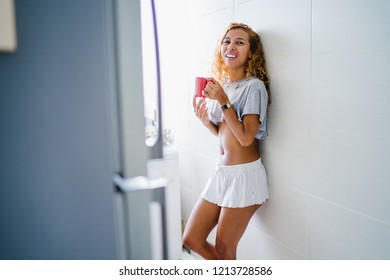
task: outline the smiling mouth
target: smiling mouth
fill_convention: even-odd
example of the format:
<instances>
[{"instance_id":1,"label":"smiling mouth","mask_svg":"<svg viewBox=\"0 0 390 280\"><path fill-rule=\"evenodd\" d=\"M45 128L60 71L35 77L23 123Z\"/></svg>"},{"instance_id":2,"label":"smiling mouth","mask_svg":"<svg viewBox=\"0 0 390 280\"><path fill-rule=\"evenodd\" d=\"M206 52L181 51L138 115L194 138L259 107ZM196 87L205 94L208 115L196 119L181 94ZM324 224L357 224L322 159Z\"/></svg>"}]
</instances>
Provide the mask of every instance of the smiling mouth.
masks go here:
<instances>
[{"instance_id":1,"label":"smiling mouth","mask_svg":"<svg viewBox=\"0 0 390 280\"><path fill-rule=\"evenodd\" d=\"M236 55L230 54L226 54L225 57L228 58L235 58L238 56Z\"/></svg>"}]
</instances>

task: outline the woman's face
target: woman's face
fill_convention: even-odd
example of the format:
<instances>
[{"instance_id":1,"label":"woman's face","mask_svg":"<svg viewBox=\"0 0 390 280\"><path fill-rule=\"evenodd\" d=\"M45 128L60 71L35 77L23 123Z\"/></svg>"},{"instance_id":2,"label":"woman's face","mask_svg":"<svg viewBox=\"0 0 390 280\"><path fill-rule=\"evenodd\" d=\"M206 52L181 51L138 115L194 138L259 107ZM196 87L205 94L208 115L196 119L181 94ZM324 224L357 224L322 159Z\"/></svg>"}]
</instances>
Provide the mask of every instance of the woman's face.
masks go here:
<instances>
[{"instance_id":1,"label":"woman's face","mask_svg":"<svg viewBox=\"0 0 390 280\"><path fill-rule=\"evenodd\" d=\"M223 40L222 44L220 48L222 58L226 65L229 69L233 69L244 68L247 61L251 56L250 48L249 37L248 33L242 29L233 29L228 31Z\"/></svg>"}]
</instances>

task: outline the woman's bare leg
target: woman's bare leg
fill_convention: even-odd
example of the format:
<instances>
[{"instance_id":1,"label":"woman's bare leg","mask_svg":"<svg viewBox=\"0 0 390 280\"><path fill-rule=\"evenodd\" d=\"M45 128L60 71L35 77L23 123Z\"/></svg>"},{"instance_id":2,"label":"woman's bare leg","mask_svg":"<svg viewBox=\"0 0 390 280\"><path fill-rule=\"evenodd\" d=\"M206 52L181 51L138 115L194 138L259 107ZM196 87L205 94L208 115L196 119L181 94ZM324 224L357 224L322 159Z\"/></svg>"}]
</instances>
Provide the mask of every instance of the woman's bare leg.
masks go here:
<instances>
[{"instance_id":1,"label":"woman's bare leg","mask_svg":"<svg viewBox=\"0 0 390 280\"><path fill-rule=\"evenodd\" d=\"M218 221L221 208L217 205L200 198L196 204L192 211L189 219L185 227L183 238L183 244L201 256L206 259L218 259L215 251L215 246L207 242L207 238L210 233L216 225Z\"/></svg>"},{"instance_id":2,"label":"woman's bare leg","mask_svg":"<svg viewBox=\"0 0 390 280\"><path fill-rule=\"evenodd\" d=\"M215 248L218 259L236 259L236 252L238 244L246 229L249 222L253 215L256 211L261 205L254 205L249 207L241 208L222 208L218 222L218 227L217 232L216 243Z\"/></svg>"}]
</instances>

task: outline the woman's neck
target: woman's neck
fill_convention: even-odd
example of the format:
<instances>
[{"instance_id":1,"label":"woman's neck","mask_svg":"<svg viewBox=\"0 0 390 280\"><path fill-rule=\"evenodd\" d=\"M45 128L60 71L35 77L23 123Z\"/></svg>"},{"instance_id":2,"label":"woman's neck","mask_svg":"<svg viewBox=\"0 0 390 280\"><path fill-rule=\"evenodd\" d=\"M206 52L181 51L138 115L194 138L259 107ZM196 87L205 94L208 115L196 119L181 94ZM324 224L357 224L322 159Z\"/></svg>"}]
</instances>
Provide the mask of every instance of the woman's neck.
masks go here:
<instances>
[{"instance_id":1,"label":"woman's neck","mask_svg":"<svg viewBox=\"0 0 390 280\"><path fill-rule=\"evenodd\" d=\"M237 70L233 70L231 69L229 73L229 80L232 82L244 79L246 77L244 69Z\"/></svg>"}]
</instances>

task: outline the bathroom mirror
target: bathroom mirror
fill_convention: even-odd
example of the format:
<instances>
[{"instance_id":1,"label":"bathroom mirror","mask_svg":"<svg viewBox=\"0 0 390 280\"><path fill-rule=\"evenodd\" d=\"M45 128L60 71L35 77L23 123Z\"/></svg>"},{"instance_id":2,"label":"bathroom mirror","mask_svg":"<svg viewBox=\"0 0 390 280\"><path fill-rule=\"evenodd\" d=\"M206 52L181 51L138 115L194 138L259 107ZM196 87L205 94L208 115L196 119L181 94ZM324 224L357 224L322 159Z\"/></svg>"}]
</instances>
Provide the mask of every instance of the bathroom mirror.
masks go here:
<instances>
[{"instance_id":1,"label":"bathroom mirror","mask_svg":"<svg viewBox=\"0 0 390 280\"><path fill-rule=\"evenodd\" d=\"M148 147L155 147L161 139L159 139L161 135L161 127L160 92L159 61L158 52L157 29L156 19L153 0L149 1L141 1L141 15L142 37L142 52L143 74L144 101L145 121L145 142Z\"/></svg>"}]
</instances>

